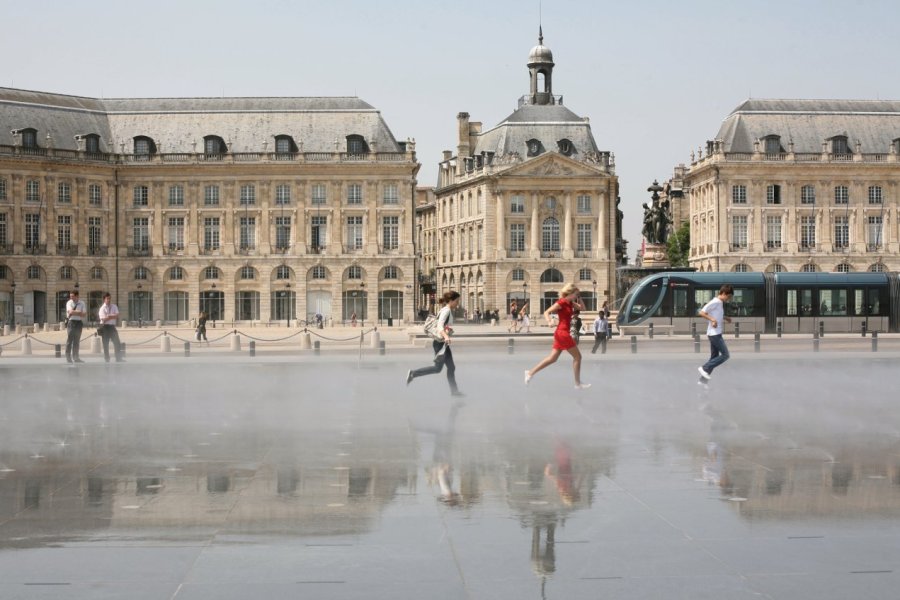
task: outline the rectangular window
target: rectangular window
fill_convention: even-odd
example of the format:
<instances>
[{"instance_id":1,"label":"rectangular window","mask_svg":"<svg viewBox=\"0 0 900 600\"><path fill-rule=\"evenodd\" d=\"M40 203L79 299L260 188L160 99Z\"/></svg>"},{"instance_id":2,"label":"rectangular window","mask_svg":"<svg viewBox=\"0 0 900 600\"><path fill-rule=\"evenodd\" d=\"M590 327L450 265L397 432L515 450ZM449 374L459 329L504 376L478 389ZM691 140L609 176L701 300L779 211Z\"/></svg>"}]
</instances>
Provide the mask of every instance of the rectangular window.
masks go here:
<instances>
[{"instance_id":1,"label":"rectangular window","mask_svg":"<svg viewBox=\"0 0 900 600\"><path fill-rule=\"evenodd\" d=\"M747 204L747 190L746 185L732 185L732 204Z\"/></svg>"},{"instance_id":2,"label":"rectangular window","mask_svg":"<svg viewBox=\"0 0 900 600\"><path fill-rule=\"evenodd\" d=\"M34 248L38 246L40 242L40 214L28 213L25 216L25 245L29 248Z\"/></svg>"},{"instance_id":3,"label":"rectangular window","mask_svg":"<svg viewBox=\"0 0 900 600\"><path fill-rule=\"evenodd\" d=\"M847 216L838 216L834 218L834 244L836 248L849 248L849 220Z\"/></svg>"},{"instance_id":4,"label":"rectangular window","mask_svg":"<svg viewBox=\"0 0 900 600\"><path fill-rule=\"evenodd\" d=\"M7 201L7 183L6 179L0 178L0 201Z\"/></svg>"},{"instance_id":5,"label":"rectangular window","mask_svg":"<svg viewBox=\"0 0 900 600\"><path fill-rule=\"evenodd\" d=\"M101 246L102 222L101 217L88 217L88 242L89 252L92 252Z\"/></svg>"},{"instance_id":6,"label":"rectangular window","mask_svg":"<svg viewBox=\"0 0 900 600\"><path fill-rule=\"evenodd\" d=\"M870 186L868 189L868 194L869 204L879 205L883 203L883 194L881 186Z\"/></svg>"},{"instance_id":7,"label":"rectangular window","mask_svg":"<svg viewBox=\"0 0 900 600\"><path fill-rule=\"evenodd\" d=\"M395 250L399 248L399 216L385 216L383 219L383 244L385 250Z\"/></svg>"},{"instance_id":8,"label":"rectangular window","mask_svg":"<svg viewBox=\"0 0 900 600\"><path fill-rule=\"evenodd\" d=\"M133 219L133 248L136 250L145 251L149 249L150 243L149 218L145 217L138 217Z\"/></svg>"},{"instance_id":9,"label":"rectangular window","mask_svg":"<svg viewBox=\"0 0 900 600\"><path fill-rule=\"evenodd\" d=\"M592 248L592 225L589 223L577 223L577 250L581 252L589 252Z\"/></svg>"},{"instance_id":10,"label":"rectangular window","mask_svg":"<svg viewBox=\"0 0 900 600\"><path fill-rule=\"evenodd\" d=\"M102 195L101 186L97 184L91 184L88 189L89 189L89 201L90 205L96 206L100 206L102 203Z\"/></svg>"},{"instance_id":11,"label":"rectangular window","mask_svg":"<svg viewBox=\"0 0 900 600\"><path fill-rule=\"evenodd\" d=\"M312 187L312 204L316 205L325 204L327 200L326 187L324 184L314 184Z\"/></svg>"},{"instance_id":12,"label":"rectangular window","mask_svg":"<svg viewBox=\"0 0 900 600\"><path fill-rule=\"evenodd\" d=\"M882 244L882 216L869 216L867 219L867 231L868 249L871 251L879 249Z\"/></svg>"},{"instance_id":13,"label":"rectangular window","mask_svg":"<svg viewBox=\"0 0 900 600\"><path fill-rule=\"evenodd\" d=\"M183 186L179 185L173 185L169 187L168 204L171 206L184 206L184 190Z\"/></svg>"},{"instance_id":14,"label":"rectangular window","mask_svg":"<svg viewBox=\"0 0 900 600\"><path fill-rule=\"evenodd\" d=\"M220 246L220 217L206 217L204 220L204 249L208 251L218 250Z\"/></svg>"},{"instance_id":15,"label":"rectangular window","mask_svg":"<svg viewBox=\"0 0 900 600\"><path fill-rule=\"evenodd\" d=\"M816 244L816 233L815 216L801 216L800 225L800 248L806 250L815 248Z\"/></svg>"},{"instance_id":16,"label":"rectangular window","mask_svg":"<svg viewBox=\"0 0 900 600\"><path fill-rule=\"evenodd\" d=\"M520 195L513 195L510 200L510 212L514 214L524 214L525 208L524 197Z\"/></svg>"},{"instance_id":17,"label":"rectangular window","mask_svg":"<svg viewBox=\"0 0 900 600\"><path fill-rule=\"evenodd\" d=\"M771 184L767 186L767 204L781 204L780 189L780 185L775 184Z\"/></svg>"},{"instance_id":18,"label":"rectangular window","mask_svg":"<svg viewBox=\"0 0 900 600\"><path fill-rule=\"evenodd\" d=\"M819 296L820 300L819 313L822 316L847 316L848 312L847 305L847 289L819 289Z\"/></svg>"},{"instance_id":19,"label":"rectangular window","mask_svg":"<svg viewBox=\"0 0 900 600\"><path fill-rule=\"evenodd\" d=\"M515 252L523 252L525 249L525 224L515 223L510 224L510 251Z\"/></svg>"},{"instance_id":20,"label":"rectangular window","mask_svg":"<svg viewBox=\"0 0 900 600\"><path fill-rule=\"evenodd\" d=\"M845 205L849 203L849 190L847 186L840 185L834 188L834 198L835 204L841 205Z\"/></svg>"},{"instance_id":21,"label":"rectangular window","mask_svg":"<svg viewBox=\"0 0 900 600\"><path fill-rule=\"evenodd\" d=\"M7 213L0 213L0 247L5 248L8 244Z\"/></svg>"},{"instance_id":22,"label":"rectangular window","mask_svg":"<svg viewBox=\"0 0 900 600\"><path fill-rule=\"evenodd\" d=\"M133 191L133 206L137 207L144 206L148 206L149 200L149 190L148 186L138 185L140 186L134 186Z\"/></svg>"},{"instance_id":23,"label":"rectangular window","mask_svg":"<svg viewBox=\"0 0 900 600\"><path fill-rule=\"evenodd\" d=\"M387 205L395 205L399 203L399 195L398 186L395 184L387 184L384 188L383 203Z\"/></svg>"},{"instance_id":24,"label":"rectangular window","mask_svg":"<svg viewBox=\"0 0 900 600\"><path fill-rule=\"evenodd\" d=\"M58 185L58 202L67 204L72 202L71 193L71 188L69 183L65 182L60 182Z\"/></svg>"},{"instance_id":25,"label":"rectangular window","mask_svg":"<svg viewBox=\"0 0 900 600\"><path fill-rule=\"evenodd\" d=\"M591 196L587 195L578 195L577 198L577 214L589 214L592 212L591 207Z\"/></svg>"},{"instance_id":26,"label":"rectangular window","mask_svg":"<svg viewBox=\"0 0 900 600\"><path fill-rule=\"evenodd\" d=\"M748 245L748 231L747 216L743 215L732 216L732 249L747 249Z\"/></svg>"},{"instance_id":27,"label":"rectangular window","mask_svg":"<svg viewBox=\"0 0 900 600\"><path fill-rule=\"evenodd\" d=\"M242 185L240 189L240 205L246 206L249 205L255 205L256 201L255 186L251 184Z\"/></svg>"},{"instance_id":28,"label":"rectangular window","mask_svg":"<svg viewBox=\"0 0 900 600\"><path fill-rule=\"evenodd\" d=\"M219 205L219 187L216 185L205 186L204 193L204 204L208 206L215 205Z\"/></svg>"},{"instance_id":29,"label":"rectangular window","mask_svg":"<svg viewBox=\"0 0 900 600\"><path fill-rule=\"evenodd\" d=\"M766 216L766 249L780 249L782 246L782 216Z\"/></svg>"},{"instance_id":30,"label":"rectangular window","mask_svg":"<svg viewBox=\"0 0 900 600\"><path fill-rule=\"evenodd\" d=\"M801 187L801 204L815 204L816 197L815 196L815 190L814 186L810 185L806 185Z\"/></svg>"},{"instance_id":31,"label":"rectangular window","mask_svg":"<svg viewBox=\"0 0 900 600\"><path fill-rule=\"evenodd\" d=\"M256 217L240 217L240 249L245 250L255 249L256 245L255 241L256 237Z\"/></svg>"},{"instance_id":32,"label":"rectangular window","mask_svg":"<svg viewBox=\"0 0 900 600\"><path fill-rule=\"evenodd\" d=\"M289 248L290 244L291 226L291 218L282 216L280 217L275 217L275 234L276 248L283 250Z\"/></svg>"},{"instance_id":33,"label":"rectangular window","mask_svg":"<svg viewBox=\"0 0 900 600\"><path fill-rule=\"evenodd\" d=\"M276 188L276 205L282 206L285 205L289 205L291 202L291 186L288 184L279 184Z\"/></svg>"},{"instance_id":34,"label":"rectangular window","mask_svg":"<svg viewBox=\"0 0 900 600\"><path fill-rule=\"evenodd\" d=\"M170 217L168 220L168 247L170 251L184 251L184 231L185 221L184 217Z\"/></svg>"},{"instance_id":35,"label":"rectangular window","mask_svg":"<svg viewBox=\"0 0 900 600\"><path fill-rule=\"evenodd\" d=\"M347 203L351 205L357 205L362 204L362 184L349 184L347 188Z\"/></svg>"},{"instance_id":36,"label":"rectangular window","mask_svg":"<svg viewBox=\"0 0 900 600\"><path fill-rule=\"evenodd\" d=\"M58 215L57 220L58 229L57 234L57 247L61 250L66 250L71 248L72 239L71 238L71 233L72 217L69 215Z\"/></svg>"},{"instance_id":37,"label":"rectangular window","mask_svg":"<svg viewBox=\"0 0 900 600\"><path fill-rule=\"evenodd\" d=\"M26 183L26 201L31 202L39 202L41 198L40 197L40 188L38 180L28 180Z\"/></svg>"},{"instance_id":38,"label":"rectangular window","mask_svg":"<svg viewBox=\"0 0 900 600\"><path fill-rule=\"evenodd\" d=\"M317 253L323 250L325 250L327 242L327 216L313 216L311 219L311 226L310 245L313 251Z\"/></svg>"},{"instance_id":39,"label":"rectangular window","mask_svg":"<svg viewBox=\"0 0 900 600\"><path fill-rule=\"evenodd\" d=\"M348 249L355 250L360 250L363 246L363 216L351 216L347 218L347 243Z\"/></svg>"}]
</instances>

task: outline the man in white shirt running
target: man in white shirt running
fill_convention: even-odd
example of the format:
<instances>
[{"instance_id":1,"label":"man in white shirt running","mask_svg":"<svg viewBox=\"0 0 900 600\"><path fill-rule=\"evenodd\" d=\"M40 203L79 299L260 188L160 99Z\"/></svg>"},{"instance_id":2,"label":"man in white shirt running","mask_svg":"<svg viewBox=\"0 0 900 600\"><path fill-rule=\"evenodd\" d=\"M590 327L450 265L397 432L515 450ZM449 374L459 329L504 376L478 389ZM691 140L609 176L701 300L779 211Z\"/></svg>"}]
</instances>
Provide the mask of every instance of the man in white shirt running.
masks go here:
<instances>
[{"instance_id":1,"label":"man in white shirt running","mask_svg":"<svg viewBox=\"0 0 900 600\"><path fill-rule=\"evenodd\" d=\"M730 317L725 316L724 303L730 301L734 294L733 286L729 284L723 284L720 288L717 296L708 302L699 312L699 316L709 321L707 332L711 352L710 359L702 366L698 368L701 384L705 384L710 380L713 370L728 360L730 355L723 337L724 322L731 323Z\"/></svg>"},{"instance_id":2,"label":"man in white shirt running","mask_svg":"<svg viewBox=\"0 0 900 600\"><path fill-rule=\"evenodd\" d=\"M103 297L103 303L100 308L98 313L98 317L101 324L101 333L105 362L110 362L109 349L109 341L113 341L115 357L116 362L125 362L122 357L120 340L117 331L117 321L119 317L119 310L117 306L111 302L111 293L106 293Z\"/></svg>"}]
</instances>

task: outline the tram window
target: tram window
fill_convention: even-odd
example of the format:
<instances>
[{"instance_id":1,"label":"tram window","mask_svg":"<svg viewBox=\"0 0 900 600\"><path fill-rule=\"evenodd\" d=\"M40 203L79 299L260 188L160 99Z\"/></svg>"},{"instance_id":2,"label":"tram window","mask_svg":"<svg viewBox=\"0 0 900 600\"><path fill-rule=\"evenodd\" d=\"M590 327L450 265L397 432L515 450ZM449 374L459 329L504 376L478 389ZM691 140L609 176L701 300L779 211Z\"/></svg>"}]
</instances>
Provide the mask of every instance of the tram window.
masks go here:
<instances>
[{"instance_id":1,"label":"tram window","mask_svg":"<svg viewBox=\"0 0 900 600\"><path fill-rule=\"evenodd\" d=\"M876 288L868 288L868 294L867 311L869 315L875 316L879 316L883 315L882 310L883 303L882 302L882 289Z\"/></svg>"},{"instance_id":2,"label":"tram window","mask_svg":"<svg viewBox=\"0 0 900 600\"><path fill-rule=\"evenodd\" d=\"M785 316L811 316L813 311L812 294L812 290L808 289L788 289L786 292L786 297Z\"/></svg>"},{"instance_id":3,"label":"tram window","mask_svg":"<svg viewBox=\"0 0 900 600\"><path fill-rule=\"evenodd\" d=\"M688 290L683 288L674 288L672 291L672 308L674 317L684 317L688 316Z\"/></svg>"},{"instance_id":4,"label":"tram window","mask_svg":"<svg viewBox=\"0 0 900 600\"><path fill-rule=\"evenodd\" d=\"M821 289L819 294L820 300L819 312L820 316L845 316L848 314L847 307L847 290L842 289L838 290Z\"/></svg>"},{"instance_id":5,"label":"tram window","mask_svg":"<svg viewBox=\"0 0 900 600\"><path fill-rule=\"evenodd\" d=\"M865 314L865 303L864 299L865 295L865 290L861 289L852 289L853 295L853 316L861 316Z\"/></svg>"},{"instance_id":6,"label":"tram window","mask_svg":"<svg viewBox=\"0 0 900 600\"><path fill-rule=\"evenodd\" d=\"M645 287L637 292L634 297L629 314L630 318L635 318L652 315L646 314L653 306L659 298L660 292L660 285L657 283Z\"/></svg>"},{"instance_id":7,"label":"tram window","mask_svg":"<svg viewBox=\"0 0 900 600\"><path fill-rule=\"evenodd\" d=\"M736 316L740 317L755 316L756 312L755 307L755 290L748 288L735 288L732 300L726 304L727 314L730 316Z\"/></svg>"},{"instance_id":8,"label":"tram window","mask_svg":"<svg viewBox=\"0 0 900 600\"><path fill-rule=\"evenodd\" d=\"M716 296L718 290L710 289L695 289L694 296L695 294L695 306L698 312L711 300Z\"/></svg>"}]
</instances>

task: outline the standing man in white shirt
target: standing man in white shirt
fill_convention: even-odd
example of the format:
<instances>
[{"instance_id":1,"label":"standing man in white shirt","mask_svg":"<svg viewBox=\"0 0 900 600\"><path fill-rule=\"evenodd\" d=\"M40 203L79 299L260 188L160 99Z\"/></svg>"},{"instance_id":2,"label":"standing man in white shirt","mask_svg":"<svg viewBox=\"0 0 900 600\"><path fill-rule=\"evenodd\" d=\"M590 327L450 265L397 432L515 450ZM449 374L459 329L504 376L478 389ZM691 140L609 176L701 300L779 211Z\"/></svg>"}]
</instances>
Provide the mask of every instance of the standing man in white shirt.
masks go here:
<instances>
[{"instance_id":1,"label":"standing man in white shirt","mask_svg":"<svg viewBox=\"0 0 900 600\"><path fill-rule=\"evenodd\" d=\"M68 321L67 326L66 359L68 363L84 363L79 357L80 351L80 342L83 326L83 321L87 314L85 303L79 300L79 293L76 289L70 292L70 298L66 305L66 313Z\"/></svg>"},{"instance_id":2,"label":"standing man in white shirt","mask_svg":"<svg viewBox=\"0 0 900 600\"><path fill-rule=\"evenodd\" d=\"M717 296L708 302L699 312L699 316L709 321L707 332L711 351L710 359L702 366L698 368L701 384L705 384L710 380L713 370L728 360L730 355L723 337L724 322L731 323L730 317L725 316L724 303L730 301L734 294L733 286L729 284L723 284L720 288Z\"/></svg>"},{"instance_id":3,"label":"standing man in white shirt","mask_svg":"<svg viewBox=\"0 0 900 600\"><path fill-rule=\"evenodd\" d=\"M98 315L101 326L101 333L105 362L110 362L109 349L109 341L113 341L115 357L116 362L125 362L121 353L121 346L117 330L117 321L119 317L119 310L116 304L111 303L111 293L106 293L103 297L103 303L100 308Z\"/></svg>"}]
</instances>

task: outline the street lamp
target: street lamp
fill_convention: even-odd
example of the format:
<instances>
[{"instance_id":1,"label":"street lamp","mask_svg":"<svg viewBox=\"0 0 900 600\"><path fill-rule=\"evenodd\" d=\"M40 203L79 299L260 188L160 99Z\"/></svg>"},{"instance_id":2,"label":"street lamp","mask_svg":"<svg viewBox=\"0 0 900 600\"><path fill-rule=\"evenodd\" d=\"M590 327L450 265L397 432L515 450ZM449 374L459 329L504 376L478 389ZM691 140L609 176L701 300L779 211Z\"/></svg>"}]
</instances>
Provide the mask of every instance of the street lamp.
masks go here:
<instances>
[{"instance_id":1,"label":"street lamp","mask_svg":"<svg viewBox=\"0 0 900 600\"><path fill-rule=\"evenodd\" d=\"M360 282L361 298L363 303L362 308L366 308L367 304L367 299L365 293L365 289L366 285L365 282ZM358 314L360 322L360 327L364 327L364 319L366 312L362 310Z\"/></svg>"},{"instance_id":2,"label":"street lamp","mask_svg":"<svg viewBox=\"0 0 900 600\"><path fill-rule=\"evenodd\" d=\"M598 309L597 286L597 282L595 278L592 282L593 288L593 305L594 303L593 309L596 310L600 310Z\"/></svg>"},{"instance_id":3,"label":"street lamp","mask_svg":"<svg viewBox=\"0 0 900 600\"><path fill-rule=\"evenodd\" d=\"M13 281L11 284L11 290L9 306L9 317L10 327L13 327L15 324L15 293L16 285Z\"/></svg>"},{"instance_id":4,"label":"street lamp","mask_svg":"<svg viewBox=\"0 0 900 600\"><path fill-rule=\"evenodd\" d=\"M142 285L137 283L137 288L138 304L137 308L138 318L138 325L140 329L142 326L142 296L143 298ZM77 289L77 283L76 286Z\"/></svg>"},{"instance_id":5,"label":"street lamp","mask_svg":"<svg viewBox=\"0 0 900 600\"><path fill-rule=\"evenodd\" d=\"M290 290L291 285L288 281L285 285L285 291L281 292L283 298L282 309L285 312L286 324L288 328L290 327L291 311Z\"/></svg>"}]
</instances>

